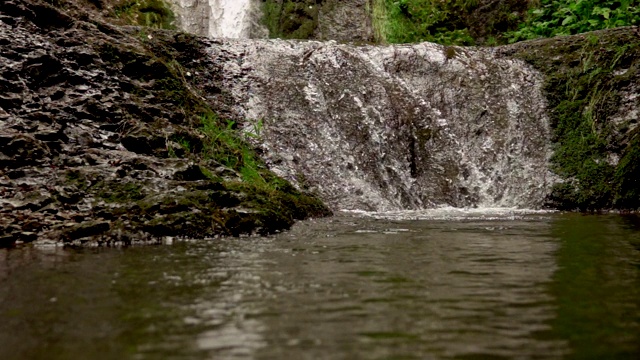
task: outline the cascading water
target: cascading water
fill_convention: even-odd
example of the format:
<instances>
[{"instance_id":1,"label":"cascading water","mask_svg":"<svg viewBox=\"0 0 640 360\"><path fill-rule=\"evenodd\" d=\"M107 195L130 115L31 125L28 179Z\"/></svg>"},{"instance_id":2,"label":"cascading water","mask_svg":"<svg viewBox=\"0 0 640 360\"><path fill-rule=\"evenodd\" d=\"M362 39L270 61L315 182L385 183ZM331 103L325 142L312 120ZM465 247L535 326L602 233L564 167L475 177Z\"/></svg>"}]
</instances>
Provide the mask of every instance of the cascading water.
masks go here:
<instances>
[{"instance_id":1,"label":"cascading water","mask_svg":"<svg viewBox=\"0 0 640 360\"><path fill-rule=\"evenodd\" d=\"M539 208L556 180L549 170L550 136L541 76L522 62L499 56L499 50L448 47L427 43L397 46L363 46L339 45L334 42L300 42L276 40L218 40L211 40L209 51L213 62L217 64L216 76L222 76L221 92L232 99L236 120L254 135L249 139L261 148L272 170L300 187L315 191L334 209L385 211L389 210L434 208L443 206L464 207L502 207ZM255 7L252 0L207 0L210 11L207 35L216 38L249 37ZM173 0L182 2L191 1L197 8L198 0Z\"/></svg>"},{"instance_id":2,"label":"cascading water","mask_svg":"<svg viewBox=\"0 0 640 360\"><path fill-rule=\"evenodd\" d=\"M176 13L178 25L181 29L187 32L199 35L217 38L247 38L266 37L265 31L259 23L260 14L259 7L259 1L255 0L168 0L172 5L174 12Z\"/></svg>"},{"instance_id":3,"label":"cascading water","mask_svg":"<svg viewBox=\"0 0 640 360\"><path fill-rule=\"evenodd\" d=\"M209 0L212 15L209 30L209 36L214 37L237 38L249 38L251 29L251 9L253 0Z\"/></svg>"},{"instance_id":4,"label":"cascading water","mask_svg":"<svg viewBox=\"0 0 640 360\"><path fill-rule=\"evenodd\" d=\"M233 97L236 110L247 131L259 135L259 144L270 166L275 172L300 186L317 192L333 209L388 210L433 208L443 206L540 208L555 179L549 170L550 132L546 115L546 104L542 91L542 77L523 62L501 57L496 50L447 47L429 43L397 46L362 46L340 45L333 42L299 42L276 40L217 40L210 43L209 52L214 62L222 64L223 92Z\"/></svg>"}]
</instances>

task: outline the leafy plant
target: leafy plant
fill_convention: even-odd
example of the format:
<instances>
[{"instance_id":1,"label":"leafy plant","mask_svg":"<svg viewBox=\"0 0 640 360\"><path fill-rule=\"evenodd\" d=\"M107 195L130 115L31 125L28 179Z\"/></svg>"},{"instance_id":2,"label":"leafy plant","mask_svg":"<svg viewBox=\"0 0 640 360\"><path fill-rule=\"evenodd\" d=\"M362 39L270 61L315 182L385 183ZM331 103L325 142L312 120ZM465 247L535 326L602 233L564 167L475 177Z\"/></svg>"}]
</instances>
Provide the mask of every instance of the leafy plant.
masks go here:
<instances>
[{"instance_id":1,"label":"leafy plant","mask_svg":"<svg viewBox=\"0 0 640 360\"><path fill-rule=\"evenodd\" d=\"M417 0L386 0L386 20L384 29L386 40L392 43L404 43L422 41L429 41L449 45L472 45L475 41L470 35L468 30L461 21L460 14L468 11L477 5L477 0L455 0L450 2Z\"/></svg>"},{"instance_id":2,"label":"leafy plant","mask_svg":"<svg viewBox=\"0 0 640 360\"><path fill-rule=\"evenodd\" d=\"M262 130L264 125L262 119L260 119L251 122L251 129L248 129L243 133L247 136L251 138L258 139L261 137Z\"/></svg>"},{"instance_id":3,"label":"leafy plant","mask_svg":"<svg viewBox=\"0 0 640 360\"><path fill-rule=\"evenodd\" d=\"M531 9L525 21L518 30L506 34L510 42L545 37L549 37L561 35L568 35L603 29L640 24L640 2L635 0L541 0L540 5Z\"/></svg>"},{"instance_id":4,"label":"leafy plant","mask_svg":"<svg viewBox=\"0 0 640 360\"><path fill-rule=\"evenodd\" d=\"M235 129L236 125L234 121L226 121L226 124L218 119L216 115L210 114L202 117L202 126L200 130L204 136L202 156L206 159L212 159L218 161L228 167L239 171L243 180L252 183L266 183L260 172L262 165L249 145L239 138Z\"/></svg>"}]
</instances>

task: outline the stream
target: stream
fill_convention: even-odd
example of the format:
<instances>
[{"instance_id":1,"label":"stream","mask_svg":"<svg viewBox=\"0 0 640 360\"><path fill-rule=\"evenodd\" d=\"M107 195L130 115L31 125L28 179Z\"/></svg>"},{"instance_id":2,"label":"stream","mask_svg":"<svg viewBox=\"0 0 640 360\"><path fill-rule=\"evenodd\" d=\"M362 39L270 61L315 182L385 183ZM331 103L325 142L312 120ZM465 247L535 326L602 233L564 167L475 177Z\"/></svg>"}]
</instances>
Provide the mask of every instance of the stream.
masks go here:
<instances>
[{"instance_id":1,"label":"stream","mask_svg":"<svg viewBox=\"0 0 640 360\"><path fill-rule=\"evenodd\" d=\"M501 359L640 359L640 218L636 216L564 214L537 212L447 210L428 212L344 213L331 218L301 222L290 231L273 237L205 240L173 240L162 246L79 249L26 246L0 251L0 359Z\"/></svg>"}]
</instances>

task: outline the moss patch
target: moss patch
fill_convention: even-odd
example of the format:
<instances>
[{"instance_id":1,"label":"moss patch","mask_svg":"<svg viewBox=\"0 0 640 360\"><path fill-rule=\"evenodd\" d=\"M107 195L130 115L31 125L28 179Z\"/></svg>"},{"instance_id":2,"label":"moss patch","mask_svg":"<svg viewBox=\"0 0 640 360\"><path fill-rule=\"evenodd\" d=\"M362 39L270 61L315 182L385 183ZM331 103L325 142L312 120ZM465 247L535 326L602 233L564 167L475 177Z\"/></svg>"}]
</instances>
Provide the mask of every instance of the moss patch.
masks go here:
<instances>
[{"instance_id":1,"label":"moss patch","mask_svg":"<svg viewBox=\"0 0 640 360\"><path fill-rule=\"evenodd\" d=\"M267 26L271 38L300 39L310 39L318 26L318 18L320 7L327 1L317 0L298 0L288 1L268 0L263 2L263 22Z\"/></svg>"},{"instance_id":2,"label":"moss patch","mask_svg":"<svg viewBox=\"0 0 640 360\"><path fill-rule=\"evenodd\" d=\"M175 29L174 23L175 17L168 5L164 0L120 0L113 8L114 15L118 18L122 19L131 24L154 28L167 29Z\"/></svg>"},{"instance_id":3,"label":"moss patch","mask_svg":"<svg viewBox=\"0 0 640 360\"><path fill-rule=\"evenodd\" d=\"M374 0L373 12L374 24L377 33L382 34L382 38L391 43L407 43L427 41L448 45L494 45L508 42L504 35L507 31L516 29L519 23L524 19L529 2L512 0L498 1L473 0L438 1L434 0Z\"/></svg>"},{"instance_id":4,"label":"moss patch","mask_svg":"<svg viewBox=\"0 0 640 360\"><path fill-rule=\"evenodd\" d=\"M552 160L553 170L564 179L564 183L555 186L548 205L562 209L596 210L613 208L624 209L640 209L640 202L637 178L640 167L639 140L636 124L637 119L626 120L614 119L622 105L624 91L638 92L640 61L640 39L635 28L617 30L596 32L572 37L561 37L518 44L510 48L511 55L526 61L546 75L545 89L551 111L551 123L554 133L555 154Z\"/></svg>"}]
</instances>

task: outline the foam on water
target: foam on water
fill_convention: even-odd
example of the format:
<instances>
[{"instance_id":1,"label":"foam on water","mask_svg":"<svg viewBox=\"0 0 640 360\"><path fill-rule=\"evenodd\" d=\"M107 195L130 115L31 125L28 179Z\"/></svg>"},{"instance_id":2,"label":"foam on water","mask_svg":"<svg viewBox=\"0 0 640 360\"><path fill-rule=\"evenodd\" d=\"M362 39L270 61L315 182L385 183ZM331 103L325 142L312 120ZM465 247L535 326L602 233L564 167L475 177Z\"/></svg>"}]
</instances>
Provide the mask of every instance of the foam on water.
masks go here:
<instances>
[{"instance_id":1,"label":"foam on water","mask_svg":"<svg viewBox=\"0 0 640 360\"><path fill-rule=\"evenodd\" d=\"M502 220L518 220L545 217L558 212L553 210L520 209L516 208L467 208L442 207L430 209L393 211L373 211L351 210L341 210L341 212L355 216L389 220L429 220L452 221L475 220L489 221Z\"/></svg>"}]
</instances>

